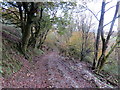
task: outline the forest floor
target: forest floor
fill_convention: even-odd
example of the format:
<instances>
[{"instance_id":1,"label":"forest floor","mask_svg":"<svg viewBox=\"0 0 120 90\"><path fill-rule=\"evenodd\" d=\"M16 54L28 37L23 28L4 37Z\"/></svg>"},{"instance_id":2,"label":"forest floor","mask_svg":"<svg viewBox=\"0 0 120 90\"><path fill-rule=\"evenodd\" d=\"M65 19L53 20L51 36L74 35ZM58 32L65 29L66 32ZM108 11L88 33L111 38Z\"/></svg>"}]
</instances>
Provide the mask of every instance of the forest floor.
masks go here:
<instances>
[{"instance_id":1,"label":"forest floor","mask_svg":"<svg viewBox=\"0 0 120 90\"><path fill-rule=\"evenodd\" d=\"M4 78L2 84L3 87L6 88L91 88L96 87L95 83L91 80L92 81L88 81L83 78L85 76L83 72L82 74L82 70L87 68L85 64L86 63L76 63L70 60L66 60L59 56L60 55L56 52L49 52L42 55L34 57L34 60L32 62L28 62L26 59L22 60L23 66L20 70L12 75L8 78ZM78 70L71 69L71 67L77 68Z\"/></svg>"}]
</instances>

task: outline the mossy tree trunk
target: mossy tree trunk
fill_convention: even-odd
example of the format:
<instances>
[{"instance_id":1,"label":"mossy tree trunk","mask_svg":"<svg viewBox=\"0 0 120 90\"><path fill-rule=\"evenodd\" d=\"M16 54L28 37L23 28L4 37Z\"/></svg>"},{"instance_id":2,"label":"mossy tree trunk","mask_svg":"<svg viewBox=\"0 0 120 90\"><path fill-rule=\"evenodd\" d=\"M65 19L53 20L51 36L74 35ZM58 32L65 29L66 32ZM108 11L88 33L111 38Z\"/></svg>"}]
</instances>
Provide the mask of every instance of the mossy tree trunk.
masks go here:
<instances>
[{"instance_id":1,"label":"mossy tree trunk","mask_svg":"<svg viewBox=\"0 0 120 90\"><path fill-rule=\"evenodd\" d=\"M24 31L22 39L22 49L25 54L27 48L30 37L31 31L31 21L28 20L28 22L26 26L25 24Z\"/></svg>"},{"instance_id":2,"label":"mossy tree trunk","mask_svg":"<svg viewBox=\"0 0 120 90\"><path fill-rule=\"evenodd\" d=\"M38 48L37 47L39 43L41 38L42 30L44 28L40 28L42 27L41 21L42 23L43 12L43 8L41 8L39 15L40 13L39 17L40 16L39 20L36 25L36 31L34 40L35 44L34 42L34 48Z\"/></svg>"},{"instance_id":3,"label":"mossy tree trunk","mask_svg":"<svg viewBox=\"0 0 120 90\"><path fill-rule=\"evenodd\" d=\"M17 2L18 7L19 9L19 13L21 22L22 36L22 41L21 45L22 53L25 54L26 54L26 52L30 38L32 33L31 32L31 27L33 23L33 19L36 17L33 15L38 13L38 7L39 3L29 2Z\"/></svg>"}]
</instances>

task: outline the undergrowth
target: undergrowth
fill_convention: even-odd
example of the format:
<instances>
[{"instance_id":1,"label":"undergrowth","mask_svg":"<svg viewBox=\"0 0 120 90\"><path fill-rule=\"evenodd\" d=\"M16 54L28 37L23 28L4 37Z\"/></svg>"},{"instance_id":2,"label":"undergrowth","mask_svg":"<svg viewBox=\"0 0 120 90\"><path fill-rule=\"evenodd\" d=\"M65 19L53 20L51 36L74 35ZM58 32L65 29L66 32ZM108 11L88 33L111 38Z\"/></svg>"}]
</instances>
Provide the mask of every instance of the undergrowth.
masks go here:
<instances>
[{"instance_id":1,"label":"undergrowth","mask_svg":"<svg viewBox=\"0 0 120 90\"><path fill-rule=\"evenodd\" d=\"M21 53L18 53L15 47L15 44L12 43L4 39L3 38L2 47L2 60L0 64L1 69L2 68L0 73L1 73L3 77L7 77L13 73L17 72L19 69L20 71L20 69L22 65L21 61L20 63L20 58L16 57Z\"/></svg>"}]
</instances>

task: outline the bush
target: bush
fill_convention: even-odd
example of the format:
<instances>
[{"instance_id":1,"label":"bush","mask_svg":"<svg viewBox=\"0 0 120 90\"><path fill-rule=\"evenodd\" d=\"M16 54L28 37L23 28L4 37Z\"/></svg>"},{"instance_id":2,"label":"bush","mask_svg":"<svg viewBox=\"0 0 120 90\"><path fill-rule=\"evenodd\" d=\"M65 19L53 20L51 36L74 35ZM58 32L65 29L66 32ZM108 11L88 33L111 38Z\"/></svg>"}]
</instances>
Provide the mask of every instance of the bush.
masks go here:
<instances>
[{"instance_id":1,"label":"bush","mask_svg":"<svg viewBox=\"0 0 120 90\"><path fill-rule=\"evenodd\" d=\"M79 49L78 49L73 46L69 46L67 51L69 55L77 59L79 59L80 55L80 53Z\"/></svg>"}]
</instances>

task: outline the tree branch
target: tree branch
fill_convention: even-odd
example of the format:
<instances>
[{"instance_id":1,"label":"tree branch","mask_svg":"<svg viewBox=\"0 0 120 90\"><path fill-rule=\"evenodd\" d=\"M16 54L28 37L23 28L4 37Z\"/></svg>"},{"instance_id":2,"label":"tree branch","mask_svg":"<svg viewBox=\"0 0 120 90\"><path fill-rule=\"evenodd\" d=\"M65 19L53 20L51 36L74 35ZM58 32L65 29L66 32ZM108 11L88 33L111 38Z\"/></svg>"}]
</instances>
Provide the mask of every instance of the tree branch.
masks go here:
<instances>
[{"instance_id":1,"label":"tree branch","mask_svg":"<svg viewBox=\"0 0 120 90\"><path fill-rule=\"evenodd\" d=\"M113 20L109 22L102 27L104 27L111 23ZM119 18L120 18L120 16L119 14L116 18L116 19Z\"/></svg>"},{"instance_id":2,"label":"tree branch","mask_svg":"<svg viewBox=\"0 0 120 90\"><path fill-rule=\"evenodd\" d=\"M102 48L102 53L104 51L105 47L105 41L103 28L104 20L105 8L105 2L102 2L102 8L101 12L100 25L101 23L100 28L101 33L102 45L103 45Z\"/></svg>"},{"instance_id":3,"label":"tree branch","mask_svg":"<svg viewBox=\"0 0 120 90\"><path fill-rule=\"evenodd\" d=\"M101 11L101 10L95 15L97 16Z\"/></svg>"},{"instance_id":4,"label":"tree branch","mask_svg":"<svg viewBox=\"0 0 120 90\"><path fill-rule=\"evenodd\" d=\"M114 0L110 0L112 1L106 2L106 4L104 5L106 5L112 2Z\"/></svg>"},{"instance_id":5,"label":"tree branch","mask_svg":"<svg viewBox=\"0 0 120 90\"><path fill-rule=\"evenodd\" d=\"M90 11L94 16L97 20L98 22L99 20L93 11L92 10L91 11L88 7L82 6L86 8L86 10Z\"/></svg>"},{"instance_id":6,"label":"tree branch","mask_svg":"<svg viewBox=\"0 0 120 90\"><path fill-rule=\"evenodd\" d=\"M119 42L120 44L120 41L117 41L114 45L110 50L106 56L104 57L107 59L113 51L118 44Z\"/></svg>"},{"instance_id":7,"label":"tree branch","mask_svg":"<svg viewBox=\"0 0 120 90\"><path fill-rule=\"evenodd\" d=\"M4 24L10 24L8 25L15 24L20 24L18 23L12 23L4 22Z\"/></svg>"},{"instance_id":8,"label":"tree branch","mask_svg":"<svg viewBox=\"0 0 120 90\"><path fill-rule=\"evenodd\" d=\"M106 10L105 12L109 11L110 9L116 6L117 5L115 5L111 7Z\"/></svg>"},{"instance_id":9,"label":"tree branch","mask_svg":"<svg viewBox=\"0 0 120 90\"><path fill-rule=\"evenodd\" d=\"M107 44L112 33L113 26L115 22L116 18L119 8L119 2L117 2L115 13L112 21L108 35L106 40L106 44Z\"/></svg>"},{"instance_id":10,"label":"tree branch","mask_svg":"<svg viewBox=\"0 0 120 90\"><path fill-rule=\"evenodd\" d=\"M7 2L14 7L18 7L17 8L19 7L11 2Z\"/></svg>"},{"instance_id":11,"label":"tree branch","mask_svg":"<svg viewBox=\"0 0 120 90\"><path fill-rule=\"evenodd\" d=\"M112 8L116 6L117 5L115 5L111 7L104 12L106 12L110 10ZM97 13L95 16L97 16L101 11L101 10L98 12Z\"/></svg>"},{"instance_id":12,"label":"tree branch","mask_svg":"<svg viewBox=\"0 0 120 90\"><path fill-rule=\"evenodd\" d=\"M86 9L91 12L97 20L98 22L99 20L95 14L94 15L93 11L88 8Z\"/></svg>"},{"instance_id":13,"label":"tree branch","mask_svg":"<svg viewBox=\"0 0 120 90\"><path fill-rule=\"evenodd\" d=\"M12 13L19 19L19 16L15 13L16 12L9 9L3 8L3 7L1 8L9 11Z\"/></svg>"}]
</instances>

